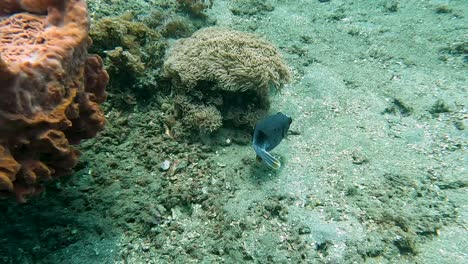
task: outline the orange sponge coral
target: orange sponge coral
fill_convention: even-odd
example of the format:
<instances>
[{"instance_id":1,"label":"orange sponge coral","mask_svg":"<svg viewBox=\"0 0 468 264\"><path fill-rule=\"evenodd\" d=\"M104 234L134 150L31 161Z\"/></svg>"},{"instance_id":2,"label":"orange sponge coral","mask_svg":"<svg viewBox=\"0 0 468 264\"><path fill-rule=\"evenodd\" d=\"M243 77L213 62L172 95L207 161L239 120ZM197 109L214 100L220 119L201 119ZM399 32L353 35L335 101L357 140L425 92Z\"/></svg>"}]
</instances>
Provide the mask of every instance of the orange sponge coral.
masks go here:
<instances>
[{"instance_id":1,"label":"orange sponge coral","mask_svg":"<svg viewBox=\"0 0 468 264\"><path fill-rule=\"evenodd\" d=\"M76 164L78 152L69 145L78 143L82 139L93 137L103 128L105 119L98 105L106 99L105 87L108 81L108 76L102 65L102 60L96 55L88 55L87 50L92 41L88 38L89 21L85 0L2 0L0 4L0 188L0 195L16 195L18 201L24 201L27 196L40 193L43 181L69 173Z\"/></svg>"}]
</instances>

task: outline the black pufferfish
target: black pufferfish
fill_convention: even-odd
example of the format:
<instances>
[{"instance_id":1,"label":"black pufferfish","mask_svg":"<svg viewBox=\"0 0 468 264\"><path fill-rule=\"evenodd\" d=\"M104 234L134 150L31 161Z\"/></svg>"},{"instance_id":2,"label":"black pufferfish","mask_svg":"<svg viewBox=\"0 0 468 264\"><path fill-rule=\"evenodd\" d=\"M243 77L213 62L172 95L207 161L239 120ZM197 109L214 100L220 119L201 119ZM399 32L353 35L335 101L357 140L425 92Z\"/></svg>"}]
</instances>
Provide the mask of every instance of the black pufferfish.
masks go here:
<instances>
[{"instance_id":1,"label":"black pufferfish","mask_svg":"<svg viewBox=\"0 0 468 264\"><path fill-rule=\"evenodd\" d=\"M269 151L273 150L282 140L286 135L292 122L292 118L285 115L279 112L274 115L268 116L261 120L256 123L253 136L253 147L257 155L257 159L261 159L270 167L274 169L279 169L281 166L281 162L276 158L269 153Z\"/></svg>"}]
</instances>

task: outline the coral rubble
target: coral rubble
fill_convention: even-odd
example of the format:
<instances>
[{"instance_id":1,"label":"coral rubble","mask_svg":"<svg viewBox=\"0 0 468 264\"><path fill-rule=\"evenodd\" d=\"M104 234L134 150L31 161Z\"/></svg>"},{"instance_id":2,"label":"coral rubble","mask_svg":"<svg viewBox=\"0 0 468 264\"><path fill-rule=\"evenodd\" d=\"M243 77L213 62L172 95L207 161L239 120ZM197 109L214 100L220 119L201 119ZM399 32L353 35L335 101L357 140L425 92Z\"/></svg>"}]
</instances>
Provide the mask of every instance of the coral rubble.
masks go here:
<instances>
[{"instance_id":1,"label":"coral rubble","mask_svg":"<svg viewBox=\"0 0 468 264\"><path fill-rule=\"evenodd\" d=\"M92 40L88 37L89 21L85 1L79 0L37 1L13 0L0 2L0 27L2 31L0 37L0 194L4 196L15 195L18 201L24 201L29 196L40 192L44 181L70 173L77 162L78 152L69 144L77 144L83 139L95 136L97 132L103 129L105 118L99 106L106 98L105 87L109 79L100 57L88 54L87 50Z\"/></svg>"}]
</instances>

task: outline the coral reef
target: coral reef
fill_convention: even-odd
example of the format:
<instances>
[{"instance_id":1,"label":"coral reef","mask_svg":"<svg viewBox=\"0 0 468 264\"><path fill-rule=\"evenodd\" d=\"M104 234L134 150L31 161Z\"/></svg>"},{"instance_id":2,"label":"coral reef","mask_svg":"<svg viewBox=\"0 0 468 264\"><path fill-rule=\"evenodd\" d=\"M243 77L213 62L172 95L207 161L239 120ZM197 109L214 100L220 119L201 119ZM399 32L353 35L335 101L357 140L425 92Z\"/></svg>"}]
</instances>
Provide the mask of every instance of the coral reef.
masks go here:
<instances>
[{"instance_id":1,"label":"coral reef","mask_svg":"<svg viewBox=\"0 0 468 264\"><path fill-rule=\"evenodd\" d=\"M111 77L111 87L122 87L135 89L152 87L153 88L157 85L156 80L163 62L164 52L167 46L166 42L160 33L151 29L141 22L134 22L131 14L127 13L118 17L109 17L103 18L94 23L91 29L90 35L93 39L94 43L92 50L104 57L106 67Z\"/></svg>"},{"instance_id":2,"label":"coral reef","mask_svg":"<svg viewBox=\"0 0 468 264\"><path fill-rule=\"evenodd\" d=\"M40 192L44 181L70 173L77 162L78 152L69 144L78 144L80 140L93 137L103 128L105 119L98 105L106 99L105 87L109 78L103 67L102 60L96 55L88 55L87 50L92 41L88 36L89 21L85 1L80 0L34 1L15 0L0 3L0 26L2 30L0 44L0 195L5 196L15 195L18 201L22 202L29 196Z\"/></svg>"},{"instance_id":3,"label":"coral reef","mask_svg":"<svg viewBox=\"0 0 468 264\"><path fill-rule=\"evenodd\" d=\"M190 36L194 32L199 29L215 23L216 22L203 12L199 15L192 14L191 8L196 2L200 2L204 10L211 5L206 1L179 1L169 0L147 1L114 0L112 1L88 1L88 6L90 10L90 15L93 21L97 21L103 18L110 17L120 17L127 21L140 22L155 31L159 32L165 37L177 38Z\"/></svg>"},{"instance_id":4,"label":"coral reef","mask_svg":"<svg viewBox=\"0 0 468 264\"><path fill-rule=\"evenodd\" d=\"M108 100L113 107L118 107L126 111L134 108L139 102L148 103L155 100L163 93L168 91L168 82L162 79L161 72L166 50L168 46L167 38L175 38L188 37L199 28L214 24L214 20L210 19L207 15L195 16L188 11L183 9L180 2L167 0L145 1L112 0L114 1L88 1L89 12L93 22L90 31L90 36L94 40L90 52L96 53L103 58L105 67L111 78L107 89L110 93Z\"/></svg>"},{"instance_id":5,"label":"coral reef","mask_svg":"<svg viewBox=\"0 0 468 264\"><path fill-rule=\"evenodd\" d=\"M197 31L192 37L177 41L171 49L163 67L163 75L171 80L176 95L185 97L183 106L175 109L181 109L180 113L183 119L187 119L187 116L209 116L214 119L203 123L218 124L210 127L209 131L213 131L222 125L216 120L222 120L223 124L228 124L235 127L252 126L259 117L265 114L269 107L269 92L271 88L280 89L291 78L288 68L283 61L278 50L270 43L252 34L222 28L212 27ZM199 130L206 130L204 125L197 121L188 123L200 124ZM198 110L209 114L193 114ZM187 104L193 104L188 108ZM179 100L175 100L176 105ZM213 111L214 107L218 111Z\"/></svg>"},{"instance_id":6,"label":"coral reef","mask_svg":"<svg viewBox=\"0 0 468 264\"><path fill-rule=\"evenodd\" d=\"M203 11L209 8L213 5L213 0L176 0L179 5L181 9L186 11L190 14L196 16L204 16L204 15Z\"/></svg>"}]
</instances>

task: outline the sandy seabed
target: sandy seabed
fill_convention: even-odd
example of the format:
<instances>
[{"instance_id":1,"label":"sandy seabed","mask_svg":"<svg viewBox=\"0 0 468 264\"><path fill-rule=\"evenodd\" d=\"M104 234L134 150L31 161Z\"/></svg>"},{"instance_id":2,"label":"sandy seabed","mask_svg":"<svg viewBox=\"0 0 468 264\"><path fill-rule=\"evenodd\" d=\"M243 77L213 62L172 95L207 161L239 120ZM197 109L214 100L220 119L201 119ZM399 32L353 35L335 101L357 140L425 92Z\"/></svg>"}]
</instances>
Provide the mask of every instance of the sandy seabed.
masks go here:
<instances>
[{"instance_id":1,"label":"sandy seabed","mask_svg":"<svg viewBox=\"0 0 468 264\"><path fill-rule=\"evenodd\" d=\"M98 137L82 144L83 157L74 175L59 183L52 184L44 195L24 205L2 204L0 263L468 263L467 234L468 205L466 168L467 124L468 8L466 1L279 1L216 1L207 14L217 25L257 34L275 44L292 70L293 80L279 93L272 96L271 113L280 111L293 117L291 133L273 153L280 156L284 165L280 171L271 171L256 161L250 144L205 145L196 143L176 142L164 136L164 129L158 121L159 109L156 104L137 105L129 112L108 106L108 126ZM166 159L179 164L172 174L160 171L159 165ZM216 137L225 143L229 134L221 133Z\"/></svg>"}]
</instances>

